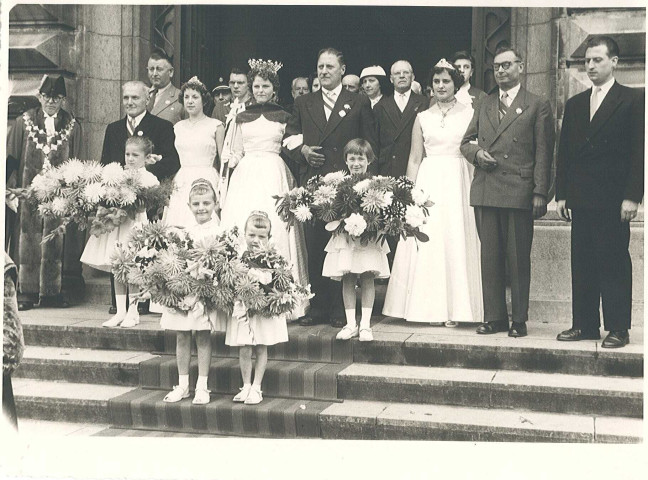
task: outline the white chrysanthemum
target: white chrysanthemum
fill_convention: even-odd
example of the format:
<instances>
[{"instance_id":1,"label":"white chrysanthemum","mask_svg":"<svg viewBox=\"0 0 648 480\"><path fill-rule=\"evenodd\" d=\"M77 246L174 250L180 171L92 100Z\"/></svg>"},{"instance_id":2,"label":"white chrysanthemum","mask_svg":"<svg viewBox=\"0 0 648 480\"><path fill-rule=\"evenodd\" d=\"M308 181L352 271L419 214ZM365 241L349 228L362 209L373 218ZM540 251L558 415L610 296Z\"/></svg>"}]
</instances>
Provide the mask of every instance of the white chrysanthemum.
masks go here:
<instances>
[{"instance_id":1,"label":"white chrysanthemum","mask_svg":"<svg viewBox=\"0 0 648 480\"><path fill-rule=\"evenodd\" d=\"M68 199L58 197L53 200L51 205L51 209L52 213L59 216L63 216L67 215L70 203Z\"/></svg>"},{"instance_id":2,"label":"white chrysanthemum","mask_svg":"<svg viewBox=\"0 0 648 480\"><path fill-rule=\"evenodd\" d=\"M391 191L386 191L383 196L384 202L387 205L385 206L390 206L393 202L393 192Z\"/></svg>"},{"instance_id":3,"label":"white chrysanthemum","mask_svg":"<svg viewBox=\"0 0 648 480\"><path fill-rule=\"evenodd\" d=\"M405 220L408 224L414 228L417 228L424 224L426 220L426 217L422 208L415 205L411 205L406 208L405 215Z\"/></svg>"},{"instance_id":4,"label":"white chrysanthemum","mask_svg":"<svg viewBox=\"0 0 648 480\"><path fill-rule=\"evenodd\" d=\"M61 167L61 173L65 182L68 184L71 184L79 180L82 176L84 172L85 168L83 163L79 160L75 159L71 159L63 164Z\"/></svg>"},{"instance_id":5,"label":"white chrysanthemum","mask_svg":"<svg viewBox=\"0 0 648 480\"><path fill-rule=\"evenodd\" d=\"M159 182L156 176L151 173L143 169L139 169L139 182L143 188L149 188L154 187L159 185Z\"/></svg>"},{"instance_id":6,"label":"white chrysanthemum","mask_svg":"<svg viewBox=\"0 0 648 480\"><path fill-rule=\"evenodd\" d=\"M137 199L137 196L135 192L129 189L121 189L120 192L120 197L118 201L118 202L121 206L125 206L134 204Z\"/></svg>"},{"instance_id":7,"label":"white chrysanthemum","mask_svg":"<svg viewBox=\"0 0 648 480\"><path fill-rule=\"evenodd\" d=\"M371 179L364 179L356 184L353 188L358 194L363 194L368 189L370 184L371 184Z\"/></svg>"},{"instance_id":8,"label":"white chrysanthemum","mask_svg":"<svg viewBox=\"0 0 648 480\"><path fill-rule=\"evenodd\" d=\"M390 205L392 201L393 197L393 192L386 192L372 188L371 188L366 191L363 197L362 206L365 211L374 213Z\"/></svg>"},{"instance_id":9,"label":"white chrysanthemum","mask_svg":"<svg viewBox=\"0 0 648 480\"><path fill-rule=\"evenodd\" d=\"M45 203L43 203L38 206L38 211L41 216L45 216L51 214L52 212L52 204L49 202Z\"/></svg>"},{"instance_id":10,"label":"white chrysanthemum","mask_svg":"<svg viewBox=\"0 0 648 480\"><path fill-rule=\"evenodd\" d=\"M105 201L110 205L115 205L118 203L120 196L120 192L118 188L113 186L109 186L105 188L104 197Z\"/></svg>"},{"instance_id":11,"label":"white chrysanthemum","mask_svg":"<svg viewBox=\"0 0 648 480\"><path fill-rule=\"evenodd\" d=\"M331 184L336 185L346 178L346 174L342 171L338 171L336 172L332 172L326 175L322 178L322 181L327 184Z\"/></svg>"},{"instance_id":12,"label":"white chrysanthemum","mask_svg":"<svg viewBox=\"0 0 648 480\"><path fill-rule=\"evenodd\" d=\"M419 206L421 206L425 204L429 198L429 194L428 196L422 189L418 188L414 188L412 191L412 198L415 204Z\"/></svg>"},{"instance_id":13,"label":"white chrysanthemum","mask_svg":"<svg viewBox=\"0 0 648 480\"><path fill-rule=\"evenodd\" d=\"M298 221L302 222L302 223L312 219L312 213L307 205L301 205L290 211L295 214Z\"/></svg>"},{"instance_id":14,"label":"white chrysanthemum","mask_svg":"<svg viewBox=\"0 0 648 480\"><path fill-rule=\"evenodd\" d=\"M337 193L337 188L333 185L322 185L314 192L313 197L313 203L316 205L322 205L330 203L334 200Z\"/></svg>"},{"instance_id":15,"label":"white chrysanthemum","mask_svg":"<svg viewBox=\"0 0 648 480\"><path fill-rule=\"evenodd\" d=\"M102 182L106 185L114 186L118 185L124 181L125 175L124 171L120 164L113 162L104 166L102 172Z\"/></svg>"},{"instance_id":16,"label":"white chrysanthemum","mask_svg":"<svg viewBox=\"0 0 648 480\"><path fill-rule=\"evenodd\" d=\"M87 181L90 182L100 181L103 169L102 165L97 162L86 162L85 167L82 173L82 178Z\"/></svg>"},{"instance_id":17,"label":"white chrysanthemum","mask_svg":"<svg viewBox=\"0 0 648 480\"><path fill-rule=\"evenodd\" d=\"M91 203L95 204L101 201L105 193L105 188L100 182L94 182L96 183L91 183L86 186L84 190L84 196L87 201Z\"/></svg>"},{"instance_id":18,"label":"white chrysanthemum","mask_svg":"<svg viewBox=\"0 0 648 480\"><path fill-rule=\"evenodd\" d=\"M366 230L367 224L365 220L361 214L353 213L345 220L345 224L344 229L351 235L357 237L361 235Z\"/></svg>"},{"instance_id":19,"label":"white chrysanthemum","mask_svg":"<svg viewBox=\"0 0 648 480\"><path fill-rule=\"evenodd\" d=\"M50 199L58 192L60 185L59 181L52 177L47 174L43 175L39 174L32 181L31 186L34 190L37 199L41 201L45 201Z\"/></svg>"}]
</instances>

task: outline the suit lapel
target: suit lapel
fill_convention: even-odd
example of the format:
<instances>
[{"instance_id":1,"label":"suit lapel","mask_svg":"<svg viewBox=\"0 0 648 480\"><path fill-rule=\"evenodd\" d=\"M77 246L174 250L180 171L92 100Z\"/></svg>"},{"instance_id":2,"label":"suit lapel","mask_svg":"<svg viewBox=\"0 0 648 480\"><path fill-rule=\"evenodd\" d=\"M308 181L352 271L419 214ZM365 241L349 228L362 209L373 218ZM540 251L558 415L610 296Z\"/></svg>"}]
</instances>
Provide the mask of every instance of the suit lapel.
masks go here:
<instances>
[{"instance_id":1,"label":"suit lapel","mask_svg":"<svg viewBox=\"0 0 648 480\"><path fill-rule=\"evenodd\" d=\"M326 125L321 141L322 142L330 135L351 109L344 108L344 105L349 105L349 107L353 107L353 102L348 91L346 89L342 88L340 95L339 95L333 110ZM345 115L339 115L343 110Z\"/></svg>"},{"instance_id":2,"label":"suit lapel","mask_svg":"<svg viewBox=\"0 0 648 480\"><path fill-rule=\"evenodd\" d=\"M140 122L135 129L133 135L137 135L137 133L141 131L143 135L149 136L148 133L148 129L150 125L150 122L153 116L151 113L147 112L146 113ZM126 128L127 132L128 132L127 126Z\"/></svg>"},{"instance_id":3,"label":"suit lapel","mask_svg":"<svg viewBox=\"0 0 648 480\"><path fill-rule=\"evenodd\" d=\"M591 137L595 136L601 128L620 104L618 100L620 92L619 84L615 82L608 92L603 101L597 110L589 126L589 136ZM591 95L591 88L590 90L590 97ZM587 110L589 114L589 108Z\"/></svg>"},{"instance_id":4,"label":"suit lapel","mask_svg":"<svg viewBox=\"0 0 648 480\"><path fill-rule=\"evenodd\" d=\"M492 140L491 144L511 125L528 106L526 100L526 91L522 87L512 103L508 108L506 115L502 119L497 129L494 137ZM496 115L499 115L496 106ZM500 100L496 97L496 103Z\"/></svg>"},{"instance_id":5,"label":"suit lapel","mask_svg":"<svg viewBox=\"0 0 648 480\"><path fill-rule=\"evenodd\" d=\"M324 131L327 123L326 118L324 112L324 107L321 92L317 92L309 96L306 106L310 116L312 117L314 123L320 131L320 136Z\"/></svg>"},{"instance_id":6,"label":"suit lapel","mask_svg":"<svg viewBox=\"0 0 648 480\"><path fill-rule=\"evenodd\" d=\"M383 106L386 113L390 120L393 124L396 132L400 128L401 120L403 115L397 105L393 96L388 98L383 102Z\"/></svg>"},{"instance_id":7,"label":"suit lapel","mask_svg":"<svg viewBox=\"0 0 648 480\"><path fill-rule=\"evenodd\" d=\"M492 125L494 131L497 131L500 125L499 118L498 106L499 98L499 91L498 92L489 96L484 103L486 104L485 106L488 119Z\"/></svg>"},{"instance_id":8,"label":"suit lapel","mask_svg":"<svg viewBox=\"0 0 648 480\"><path fill-rule=\"evenodd\" d=\"M418 102L418 96L415 97L415 93L411 93L407 104L402 114L394 140L396 140L402 133L407 125L408 125L411 118L419 113L421 103Z\"/></svg>"},{"instance_id":9,"label":"suit lapel","mask_svg":"<svg viewBox=\"0 0 648 480\"><path fill-rule=\"evenodd\" d=\"M176 101L177 97L177 90L172 84L168 89L162 93L156 105L151 111L152 114L157 115L163 111Z\"/></svg>"}]
</instances>

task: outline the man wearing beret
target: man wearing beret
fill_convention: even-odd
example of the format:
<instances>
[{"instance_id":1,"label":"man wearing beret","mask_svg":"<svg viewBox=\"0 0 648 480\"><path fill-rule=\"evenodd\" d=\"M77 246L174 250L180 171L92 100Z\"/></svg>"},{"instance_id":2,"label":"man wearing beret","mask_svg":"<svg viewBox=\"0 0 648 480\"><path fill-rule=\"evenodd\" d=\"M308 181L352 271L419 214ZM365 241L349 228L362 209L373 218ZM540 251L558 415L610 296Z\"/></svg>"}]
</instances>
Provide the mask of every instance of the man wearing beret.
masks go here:
<instances>
[{"instance_id":1,"label":"man wearing beret","mask_svg":"<svg viewBox=\"0 0 648 480\"><path fill-rule=\"evenodd\" d=\"M81 127L71 114L61 108L66 95L65 81L62 76L55 78L45 76L39 90L38 98L41 106L27 111L18 119L8 138L7 151L7 162L19 163L15 187L28 187L34 178L45 169L59 165L69 159L80 155ZM18 266L18 304L20 310L31 309L37 301L41 307L67 307L68 303L63 296L62 285L64 262L64 249L72 258L66 258L65 264L80 278L81 270L78 255L71 251L74 242L65 243L65 236L59 236L41 245L42 238L60 226L60 220L43 218L36 212L31 211L24 203L18 209L16 236L11 253Z\"/></svg>"}]
</instances>

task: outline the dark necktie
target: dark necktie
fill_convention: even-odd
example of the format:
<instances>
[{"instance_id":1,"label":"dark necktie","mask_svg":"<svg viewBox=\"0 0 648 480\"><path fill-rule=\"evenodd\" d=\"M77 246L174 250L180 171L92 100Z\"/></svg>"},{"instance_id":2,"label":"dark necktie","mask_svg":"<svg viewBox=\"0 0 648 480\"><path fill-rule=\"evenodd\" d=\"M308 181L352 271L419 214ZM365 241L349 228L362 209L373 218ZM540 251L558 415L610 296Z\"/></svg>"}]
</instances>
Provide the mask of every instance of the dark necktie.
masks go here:
<instances>
[{"instance_id":1,"label":"dark necktie","mask_svg":"<svg viewBox=\"0 0 648 480\"><path fill-rule=\"evenodd\" d=\"M150 111L154 108L156 96L158 92L158 89L154 89L150 91L150 97L147 108Z\"/></svg>"}]
</instances>

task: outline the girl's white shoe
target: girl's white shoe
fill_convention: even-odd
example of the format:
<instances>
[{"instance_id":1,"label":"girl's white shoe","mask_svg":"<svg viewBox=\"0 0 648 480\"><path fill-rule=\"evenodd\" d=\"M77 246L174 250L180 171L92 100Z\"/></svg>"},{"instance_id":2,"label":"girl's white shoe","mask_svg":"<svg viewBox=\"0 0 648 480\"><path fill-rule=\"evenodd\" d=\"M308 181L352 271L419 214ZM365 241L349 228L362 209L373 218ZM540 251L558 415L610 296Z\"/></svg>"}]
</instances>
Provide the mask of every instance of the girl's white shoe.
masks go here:
<instances>
[{"instance_id":1,"label":"girl's white shoe","mask_svg":"<svg viewBox=\"0 0 648 480\"><path fill-rule=\"evenodd\" d=\"M371 328L361 328L359 334L359 341L363 342L367 342L372 341L374 340Z\"/></svg>"},{"instance_id":2,"label":"girl's white shoe","mask_svg":"<svg viewBox=\"0 0 648 480\"><path fill-rule=\"evenodd\" d=\"M250 392L251 388L251 384L247 384L240 388L240 391L233 399L234 402L245 402Z\"/></svg>"},{"instance_id":3,"label":"girl's white shoe","mask_svg":"<svg viewBox=\"0 0 648 480\"><path fill-rule=\"evenodd\" d=\"M358 327L356 326L352 327L348 325L345 325L336 336L336 339L341 340L348 340L354 337L358 336Z\"/></svg>"},{"instance_id":4,"label":"girl's white shoe","mask_svg":"<svg viewBox=\"0 0 648 480\"><path fill-rule=\"evenodd\" d=\"M255 386L252 386L247 397L244 402L247 405L251 405L258 404L263 400L262 393L262 392L259 387Z\"/></svg>"},{"instance_id":5,"label":"girl's white shoe","mask_svg":"<svg viewBox=\"0 0 648 480\"><path fill-rule=\"evenodd\" d=\"M176 385L171 392L164 397L163 401L169 403L174 403L178 402L183 399L189 397L189 388L183 388L179 385Z\"/></svg>"},{"instance_id":6,"label":"girl's white shoe","mask_svg":"<svg viewBox=\"0 0 648 480\"><path fill-rule=\"evenodd\" d=\"M121 325L122 328L130 328L135 326L140 323L139 314L136 306L131 306L128 311Z\"/></svg>"},{"instance_id":7,"label":"girl's white shoe","mask_svg":"<svg viewBox=\"0 0 648 480\"><path fill-rule=\"evenodd\" d=\"M196 405L201 405L208 404L210 401L210 391L205 389L200 389L196 388L195 393L194 399L193 399L192 403Z\"/></svg>"},{"instance_id":8,"label":"girl's white shoe","mask_svg":"<svg viewBox=\"0 0 648 480\"><path fill-rule=\"evenodd\" d=\"M118 313L102 324L103 327L116 327L120 325L125 319L125 314L121 313L123 314Z\"/></svg>"}]
</instances>

